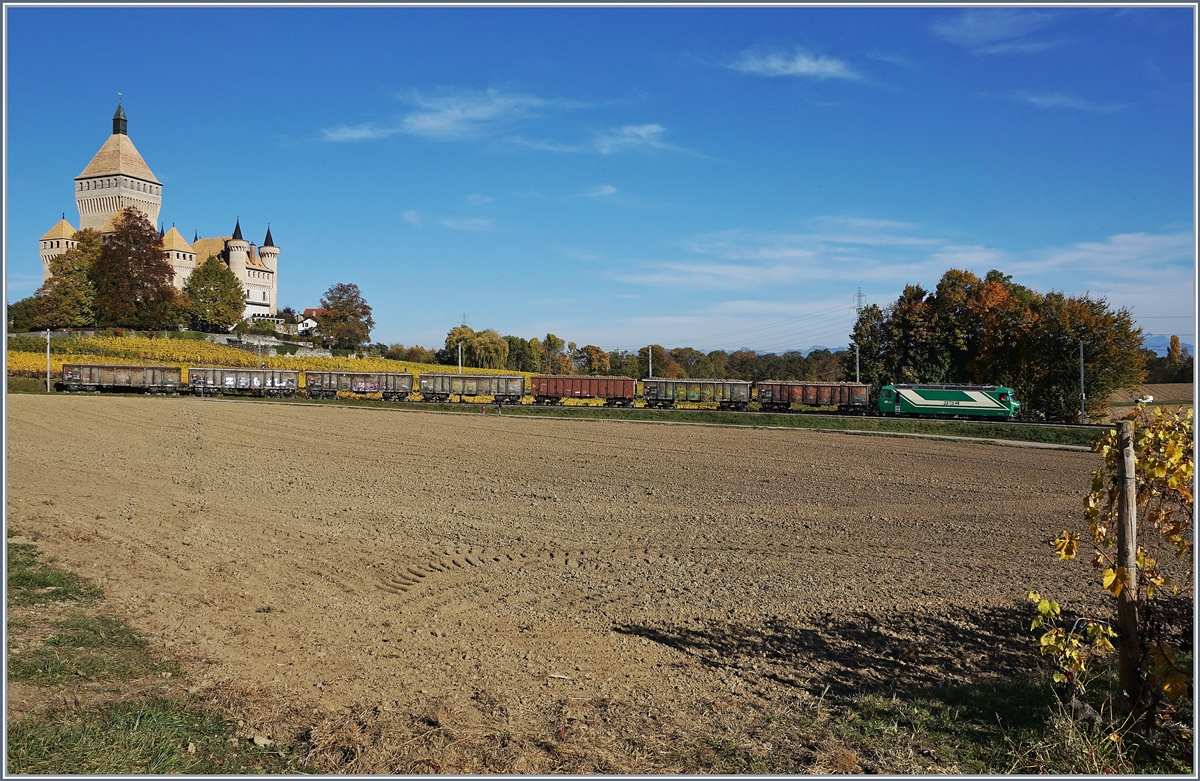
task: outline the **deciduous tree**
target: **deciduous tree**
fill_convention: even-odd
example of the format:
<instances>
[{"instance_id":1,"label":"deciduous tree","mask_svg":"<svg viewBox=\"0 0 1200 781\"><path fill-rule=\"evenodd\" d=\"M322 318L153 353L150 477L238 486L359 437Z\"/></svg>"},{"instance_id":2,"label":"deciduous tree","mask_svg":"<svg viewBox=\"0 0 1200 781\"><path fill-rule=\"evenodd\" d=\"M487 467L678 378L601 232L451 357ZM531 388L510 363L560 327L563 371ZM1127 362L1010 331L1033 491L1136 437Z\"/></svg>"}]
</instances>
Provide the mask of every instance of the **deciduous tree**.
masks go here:
<instances>
[{"instance_id":1,"label":"deciduous tree","mask_svg":"<svg viewBox=\"0 0 1200 781\"><path fill-rule=\"evenodd\" d=\"M195 269L184 283L183 290L192 329L207 332L227 332L241 320L245 310L244 291L241 281L223 262L214 256L210 256Z\"/></svg>"},{"instance_id":2,"label":"deciduous tree","mask_svg":"<svg viewBox=\"0 0 1200 781\"><path fill-rule=\"evenodd\" d=\"M96 325L95 300L96 294L95 287L89 276L92 267L102 252L104 241L102 234L92 229L85 229L75 233L73 239L78 244L50 261L49 268L50 276L36 295L39 301L37 323L42 328L86 327Z\"/></svg>"},{"instance_id":3,"label":"deciduous tree","mask_svg":"<svg viewBox=\"0 0 1200 781\"><path fill-rule=\"evenodd\" d=\"M106 236L99 256L91 266L89 276L95 288L96 324L105 327L126 327L146 329L175 329L183 318L182 300L172 283L174 272L161 245L157 230L141 212L132 207L125 207L115 216L115 231Z\"/></svg>"},{"instance_id":4,"label":"deciduous tree","mask_svg":"<svg viewBox=\"0 0 1200 781\"><path fill-rule=\"evenodd\" d=\"M357 284L338 283L330 287L320 300L322 311L317 313L318 331L333 342L339 349L353 349L369 341L370 333L375 324L372 315L372 310L363 297Z\"/></svg>"},{"instance_id":5,"label":"deciduous tree","mask_svg":"<svg viewBox=\"0 0 1200 781\"><path fill-rule=\"evenodd\" d=\"M575 365L577 370L587 375L605 375L609 373L611 367L609 353L594 345L586 345L575 351Z\"/></svg>"},{"instance_id":6,"label":"deciduous tree","mask_svg":"<svg viewBox=\"0 0 1200 781\"><path fill-rule=\"evenodd\" d=\"M39 310L39 302L36 296L30 296L7 306L7 321L9 333L23 333L33 331L36 327Z\"/></svg>"}]
</instances>

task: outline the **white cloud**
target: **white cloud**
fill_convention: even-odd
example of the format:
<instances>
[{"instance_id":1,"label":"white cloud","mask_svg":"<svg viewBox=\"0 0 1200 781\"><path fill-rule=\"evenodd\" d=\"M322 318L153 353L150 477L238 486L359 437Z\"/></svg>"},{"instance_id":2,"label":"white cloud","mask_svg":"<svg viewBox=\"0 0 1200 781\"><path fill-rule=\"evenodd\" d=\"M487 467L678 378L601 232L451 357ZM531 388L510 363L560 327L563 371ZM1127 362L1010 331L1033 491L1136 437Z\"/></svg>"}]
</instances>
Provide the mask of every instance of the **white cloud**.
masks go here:
<instances>
[{"instance_id":1,"label":"white cloud","mask_svg":"<svg viewBox=\"0 0 1200 781\"><path fill-rule=\"evenodd\" d=\"M398 130L393 127L381 127L373 123L364 123L356 126L349 126L341 125L321 131L323 140L333 142L342 142L381 139L395 134Z\"/></svg>"},{"instance_id":2,"label":"white cloud","mask_svg":"<svg viewBox=\"0 0 1200 781\"><path fill-rule=\"evenodd\" d=\"M419 211L413 210L408 210L403 213L402 218L407 223L415 226L419 226L423 224L423 218Z\"/></svg>"},{"instance_id":3,"label":"white cloud","mask_svg":"<svg viewBox=\"0 0 1200 781\"><path fill-rule=\"evenodd\" d=\"M968 10L952 18L946 18L932 24L932 31L947 41L961 46L976 54L1033 53L1046 50L1059 45L1058 41L1035 37L1036 33L1054 21L1054 15L1048 12L1022 9L985 8Z\"/></svg>"},{"instance_id":4,"label":"white cloud","mask_svg":"<svg viewBox=\"0 0 1200 781\"><path fill-rule=\"evenodd\" d=\"M602 185L582 194L588 197L605 197L615 195L618 189L611 185Z\"/></svg>"},{"instance_id":5,"label":"white cloud","mask_svg":"<svg viewBox=\"0 0 1200 781\"><path fill-rule=\"evenodd\" d=\"M491 202L493 199L489 196L477 194L473 194L468 196L466 200L473 205L482 205Z\"/></svg>"},{"instance_id":6,"label":"white cloud","mask_svg":"<svg viewBox=\"0 0 1200 781\"><path fill-rule=\"evenodd\" d=\"M450 229L468 231L485 231L490 229L493 224L492 220L485 218L445 218L439 220L439 224Z\"/></svg>"},{"instance_id":7,"label":"white cloud","mask_svg":"<svg viewBox=\"0 0 1200 781\"><path fill-rule=\"evenodd\" d=\"M536 109L548 106L552 102L530 95L508 94L492 89L482 92L458 91L433 97L414 92L407 99L419 108L404 117L399 127L403 132L436 140L454 140L476 138L487 134L499 126L530 115Z\"/></svg>"},{"instance_id":8,"label":"white cloud","mask_svg":"<svg viewBox=\"0 0 1200 781\"><path fill-rule=\"evenodd\" d=\"M733 70L766 77L793 76L808 77L821 79L836 78L859 81L862 77L844 62L835 58L824 56L813 57L799 51L789 55L776 52L768 53L748 52L742 52L741 58L728 66Z\"/></svg>"},{"instance_id":9,"label":"white cloud","mask_svg":"<svg viewBox=\"0 0 1200 781\"><path fill-rule=\"evenodd\" d=\"M536 96L490 89L485 91L445 90L435 96L415 91L402 96L402 100L414 106L413 110L389 124L369 122L351 126L339 125L322 131L322 139L331 142L347 142L380 139L399 134L411 135L441 141L477 139L493 135L514 122L535 116L539 109L565 109L579 107L584 104L547 100Z\"/></svg>"},{"instance_id":10,"label":"white cloud","mask_svg":"<svg viewBox=\"0 0 1200 781\"><path fill-rule=\"evenodd\" d=\"M1119 111L1126 107L1122 104L1110 103L1099 103L1088 101L1069 95L1050 92L1036 92L1015 90L1008 94L1010 98L1031 104L1040 108L1053 109L1060 108L1097 113L1109 113Z\"/></svg>"},{"instance_id":11,"label":"white cloud","mask_svg":"<svg viewBox=\"0 0 1200 781\"><path fill-rule=\"evenodd\" d=\"M513 143L544 151L563 153L592 153L606 155L629 151L644 151L657 150L679 152L702 156L696 152L664 141L666 128L656 123L641 125L629 125L595 134L588 142L566 143L533 139L518 135L510 136L507 140Z\"/></svg>"}]
</instances>

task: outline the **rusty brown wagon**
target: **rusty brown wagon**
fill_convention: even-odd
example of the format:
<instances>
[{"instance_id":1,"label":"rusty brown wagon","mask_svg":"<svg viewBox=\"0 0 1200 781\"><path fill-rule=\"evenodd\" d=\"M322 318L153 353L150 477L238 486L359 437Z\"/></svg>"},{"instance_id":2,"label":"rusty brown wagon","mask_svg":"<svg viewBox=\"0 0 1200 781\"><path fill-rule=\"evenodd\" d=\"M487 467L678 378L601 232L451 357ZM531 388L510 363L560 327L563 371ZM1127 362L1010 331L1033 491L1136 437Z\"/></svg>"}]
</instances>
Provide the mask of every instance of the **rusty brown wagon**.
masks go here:
<instances>
[{"instance_id":1,"label":"rusty brown wagon","mask_svg":"<svg viewBox=\"0 0 1200 781\"><path fill-rule=\"evenodd\" d=\"M760 405L764 411L789 411L793 404L804 406L837 406L840 412L853 412L866 413L868 409L868 398L869 386L861 383L762 380L755 383Z\"/></svg>"},{"instance_id":2,"label":"rusty brown wagon","mask_svg":"<svg viewBox=\"0 0 1200 781\"><path fill-rule=\"evenodd\" d=\"M595 376L579 375L538 375L530 378L532 395L536 404L562 404L564 399L572 398L581 399L603 399L606 406L632 406L636 395L636 379L629 377Z\"/></svg>"}]
</instances>

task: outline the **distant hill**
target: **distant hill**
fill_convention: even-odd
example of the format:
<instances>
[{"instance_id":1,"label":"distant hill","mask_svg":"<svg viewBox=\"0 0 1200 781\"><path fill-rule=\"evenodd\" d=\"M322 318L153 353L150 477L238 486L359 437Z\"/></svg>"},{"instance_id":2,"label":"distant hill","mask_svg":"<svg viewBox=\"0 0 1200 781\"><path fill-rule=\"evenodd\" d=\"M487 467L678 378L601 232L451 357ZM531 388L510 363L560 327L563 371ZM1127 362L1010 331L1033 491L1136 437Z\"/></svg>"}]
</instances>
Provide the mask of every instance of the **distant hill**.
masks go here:
<instances>
[{"instance_id":1,"label":"distant hill","mask_svg":"<svg viewBox=\"0 0 1200 781\"><path fill-rule=\"evenodd\" d=\"M1170 335L1149 334L1143 336L1143 348L1153 350L1158 356L1164 356L1167 354L1170 342ZM1181 340L1181 348L1187 348L1189 355L1195 355L1194 346Z\"/></svg>"}]
</instances>

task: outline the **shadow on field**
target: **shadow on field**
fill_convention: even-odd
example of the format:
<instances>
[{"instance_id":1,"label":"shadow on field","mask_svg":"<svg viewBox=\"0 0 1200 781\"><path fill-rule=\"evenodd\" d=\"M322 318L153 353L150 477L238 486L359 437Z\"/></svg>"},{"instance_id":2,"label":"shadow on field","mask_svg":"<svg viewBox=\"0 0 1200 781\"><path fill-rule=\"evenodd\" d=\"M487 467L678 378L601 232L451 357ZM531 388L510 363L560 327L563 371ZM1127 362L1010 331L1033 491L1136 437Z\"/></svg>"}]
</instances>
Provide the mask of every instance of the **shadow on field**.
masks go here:
<instances>
[{"instance_id":1,"label":"shadow on field","mask_svg":"<svg viewBox=\"0 0 1200 781\"><path fill-rule=\"evenodd\" d=\"M827 691L834 695L911 693L923 689L1009 677L1034 670L1039 666L1034 637L1030 631L1031 609L1025 605L952 615L909 614L880 617L864 614L839 616L827 613L823 618L791 622L777 617L757 626L696 621L690 626L621 625L613 629L619 633L637 636L674 648L706 666L732 671L749 680L763 679L821 694Z\"/></svg>"}]
</instances>

